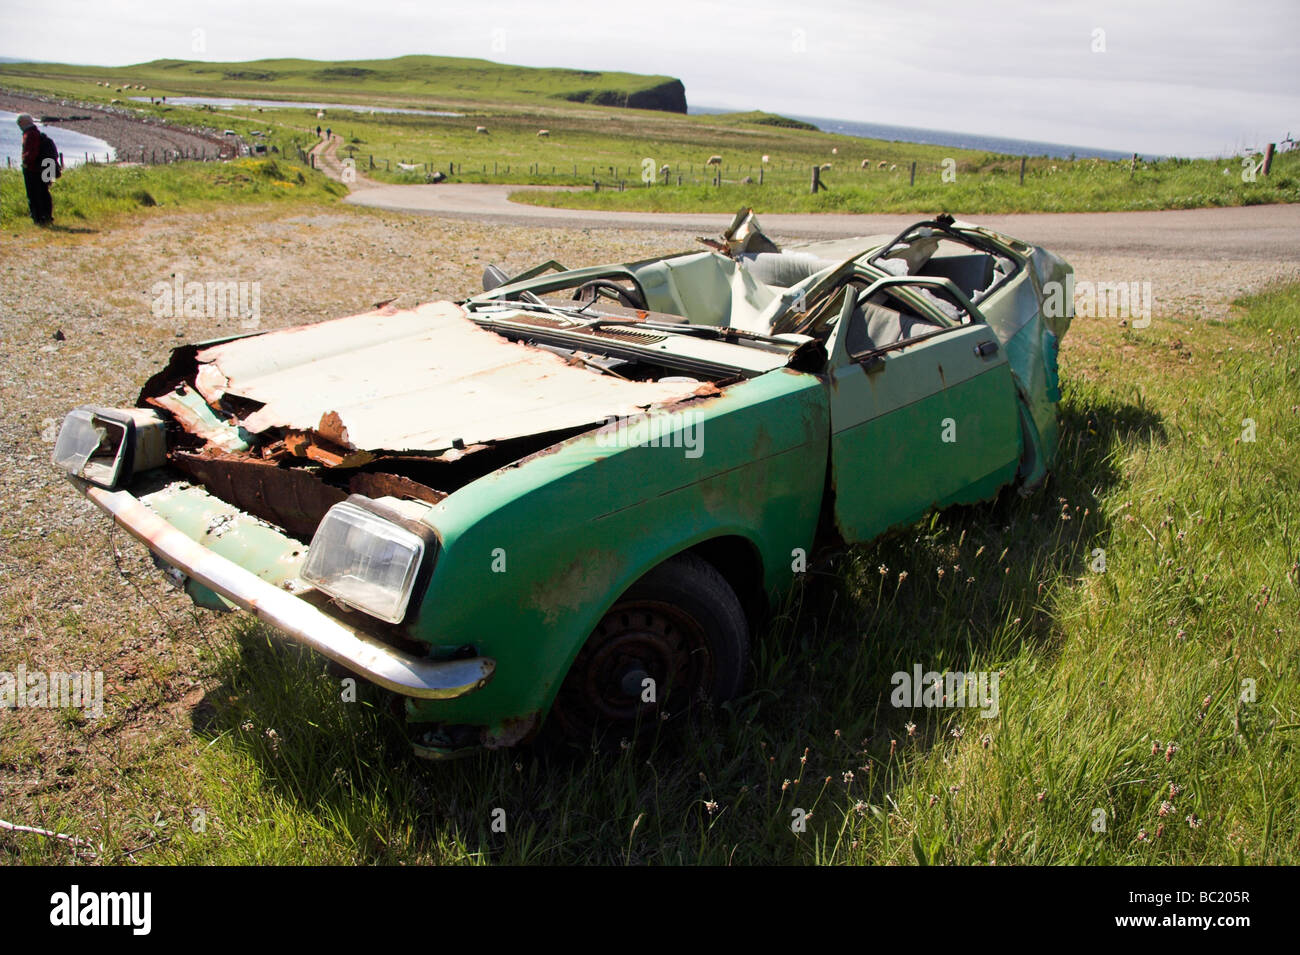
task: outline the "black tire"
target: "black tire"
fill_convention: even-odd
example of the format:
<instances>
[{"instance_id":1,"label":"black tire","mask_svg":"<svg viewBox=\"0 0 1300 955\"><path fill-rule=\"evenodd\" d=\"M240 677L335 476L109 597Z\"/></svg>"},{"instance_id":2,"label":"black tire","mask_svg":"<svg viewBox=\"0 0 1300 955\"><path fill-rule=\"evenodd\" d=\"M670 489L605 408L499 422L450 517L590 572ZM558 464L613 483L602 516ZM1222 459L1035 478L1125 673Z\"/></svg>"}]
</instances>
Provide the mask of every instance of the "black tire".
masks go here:
<instances>
[{"instance_id":1,"label":"black tire","mask_svg":"<svg viewBox=\"0 0 1300 955\"><path fill-rule=\"evenodd\" d=\"M703 705L719 704L734 697L743 685L749 650L748 625L741 603L728 583L712 564L692 554L681 554L661 564L637 581L602 619L573 662L549 715L556 731L568 741L586 745L595 736L607 743L633 737L639 725L649 728L660 719L683 718ZM654 679L652 695L643 680Z\"/></svg>"}]
</instances>

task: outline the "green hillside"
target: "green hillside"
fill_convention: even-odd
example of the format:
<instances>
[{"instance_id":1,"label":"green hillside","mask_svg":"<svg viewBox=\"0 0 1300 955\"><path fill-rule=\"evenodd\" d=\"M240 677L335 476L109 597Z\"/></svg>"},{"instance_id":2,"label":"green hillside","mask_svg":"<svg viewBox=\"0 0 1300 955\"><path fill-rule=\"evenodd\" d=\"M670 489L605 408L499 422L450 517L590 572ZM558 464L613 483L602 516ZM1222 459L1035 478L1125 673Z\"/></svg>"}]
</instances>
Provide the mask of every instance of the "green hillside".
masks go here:
<instances>
[{"instance_id":1,"label":"green hillside","mask_svg":"<svg viewBox=\"0 0 1300 955\"><path fill-rule=\"evenodd\" d=\"M451 105L460 103L561 101L686 113L685 91L681 81L672 77L568 69L523 67L477 59L414 55L380 60L321 61L301 59L275 59L223 63L166 59L117 68L41 63L3 64L0 75L61 84L110 81L114 86L144 84L149 92L170 95L230 95L289 99L328 96L340 99L414 97L421 103L436 101Z\"/></svg>"}]
</instances>

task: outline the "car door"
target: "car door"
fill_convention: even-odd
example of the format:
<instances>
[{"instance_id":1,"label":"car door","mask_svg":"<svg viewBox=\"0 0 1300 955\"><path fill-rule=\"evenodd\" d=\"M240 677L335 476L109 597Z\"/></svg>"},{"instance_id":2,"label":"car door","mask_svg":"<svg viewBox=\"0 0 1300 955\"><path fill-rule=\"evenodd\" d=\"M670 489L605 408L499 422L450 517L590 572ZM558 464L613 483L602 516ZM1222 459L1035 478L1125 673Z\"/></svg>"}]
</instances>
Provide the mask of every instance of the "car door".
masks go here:
<instances>
[{"instance_id":1,"label":"car door","mask_svg":"<svg viewBox=\"0 0 1300 955\"><path fill-rule=\"evenodd\" d=\"M868 541L890 527L913 521L933 507L985 499L1015 476L1022 448L1016 389L997 338L965 296L943 278L900 277L878 280L864 291L849 285L830 347L831 466L836 524L846 542ZM962 323L941 319L942 313L908 303L907 287L923 287L953 303Z\"/></svg>"}]
</instances>

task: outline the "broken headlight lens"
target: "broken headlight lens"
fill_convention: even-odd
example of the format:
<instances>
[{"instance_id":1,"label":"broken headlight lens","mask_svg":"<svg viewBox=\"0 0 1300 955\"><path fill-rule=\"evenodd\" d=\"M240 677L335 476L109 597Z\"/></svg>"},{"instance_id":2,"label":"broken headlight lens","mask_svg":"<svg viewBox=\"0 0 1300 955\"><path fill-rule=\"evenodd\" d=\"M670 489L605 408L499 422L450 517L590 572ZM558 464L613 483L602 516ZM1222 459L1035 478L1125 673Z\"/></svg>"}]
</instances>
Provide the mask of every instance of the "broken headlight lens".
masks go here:
<instances>
[{"instance_id":1,"label":"broken headlight lens","mask_svg":"<svg viewBox=\"0 0 1300 955\"><path fill-rule=\"evenodd\" d=\"M426 540L419 534L360 505L355 497L331 507L314 534L301 578L338 600L388 622L397 623L403 619L425 554Z\"/></svg>"},{"instance_id":2,"label":"broken headlight lens","mask_svg":"<svg viewBox=\"0 0 1300 955\"><path fill-rule=\"evenodd\" d=\"M117 409L81 407L66 416L57 438L52 458L55 465L75 476L110 489L116 486L121 479L164 463L166 450L165 425L158 413L145 409Z\"/></svg>"}]
</instances>

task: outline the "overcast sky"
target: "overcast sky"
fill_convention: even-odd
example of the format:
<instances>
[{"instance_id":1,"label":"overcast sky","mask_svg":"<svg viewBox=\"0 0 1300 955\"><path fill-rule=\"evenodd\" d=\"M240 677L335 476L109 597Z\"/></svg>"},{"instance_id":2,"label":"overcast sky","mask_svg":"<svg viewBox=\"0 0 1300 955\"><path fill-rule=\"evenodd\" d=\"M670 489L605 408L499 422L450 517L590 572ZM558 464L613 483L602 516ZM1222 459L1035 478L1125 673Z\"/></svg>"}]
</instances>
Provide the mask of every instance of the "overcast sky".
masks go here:
<instances>
[{"instance_id":1,"label":"overcast sky","mask_svg":"<svg viewBox=\"0 0 1300 955\"><path fill-rule=\"evenodd\" d=\"M682 78L691 105L752 109L1013 137L1146 153L1221 155L1300 132L1300 0L1040 0L1033 2L922 0L805 2L686 0L587 3L570 0L429 0L320 0L310 3L264 0L137 2L129 0L0 0L0 56L117 66L164 57L225 61L275 57L367 59L416 53L481 57L509 63L668 74ZM193 50L194 30L203 30L204 51Z\"/></svg>"}]
</instances>

